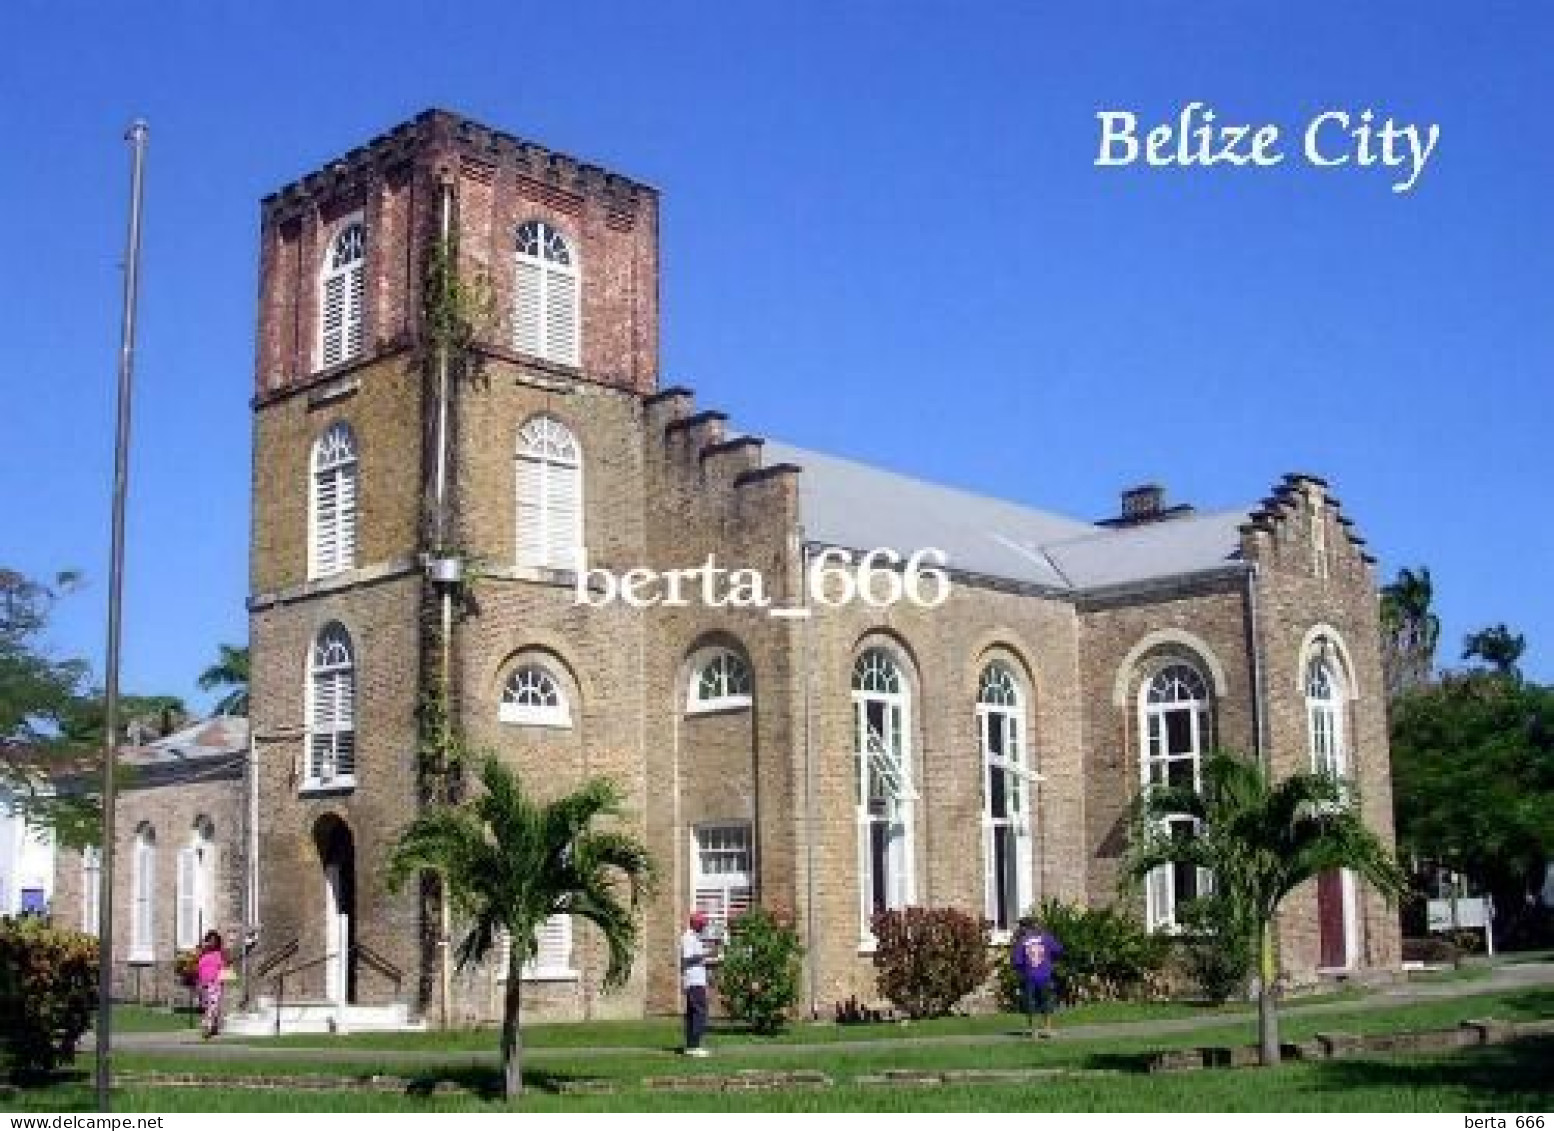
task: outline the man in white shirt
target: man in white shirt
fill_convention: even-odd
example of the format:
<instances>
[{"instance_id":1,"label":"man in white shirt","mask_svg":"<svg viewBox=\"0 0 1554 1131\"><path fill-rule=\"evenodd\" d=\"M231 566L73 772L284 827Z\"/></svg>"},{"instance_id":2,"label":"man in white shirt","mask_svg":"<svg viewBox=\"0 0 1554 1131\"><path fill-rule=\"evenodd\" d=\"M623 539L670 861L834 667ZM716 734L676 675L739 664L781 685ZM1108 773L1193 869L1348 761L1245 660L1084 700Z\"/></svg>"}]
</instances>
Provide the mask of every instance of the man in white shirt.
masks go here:
<instances>
[{"instance_id":1,"label":"man in white shirt","mask_svg":"<svg viewBox=\"0 0 1554 1131\"><path fill-rule=\"evenodd\" d=\"M707 993L706 952L701 935L707 924L707 917L697 909L689 917L689 925L680 938L680 965L685 1002L685 1045L683 1051L686 1056L704 1057L710 1054L701 1044L708 1016Z\"/></svg>"}]
</instances>

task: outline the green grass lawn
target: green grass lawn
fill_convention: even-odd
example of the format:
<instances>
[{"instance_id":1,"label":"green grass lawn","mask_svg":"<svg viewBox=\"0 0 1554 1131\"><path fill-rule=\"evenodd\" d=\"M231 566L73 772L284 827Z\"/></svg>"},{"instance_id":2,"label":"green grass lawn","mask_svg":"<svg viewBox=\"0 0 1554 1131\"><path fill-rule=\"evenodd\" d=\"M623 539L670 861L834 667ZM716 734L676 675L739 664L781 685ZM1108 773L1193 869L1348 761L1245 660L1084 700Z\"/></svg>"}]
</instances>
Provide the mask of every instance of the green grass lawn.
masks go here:
<instances>
[{"instance_id":1,"label":"green grass lawn","mask_svg":"<svg viewBox=\"0 0 1554 1131\"><path fill-rule=\"evenodd\" d=\"M529 1049L524 1062L532 1089L524 1105L539 1110L1250 1110L1463 1110L1488 1104L1498 1110L1549 1110L1546 1061L1525 1053L1529 1048L1548 1058L1554 1043L1544 1041L1425 1059L1374 1058L1286 1066L1273 1073L1233 1070L1149 1077L1140 1072L1148 1053L1180 1046L1250 1044L1255 1038L1253 1018L1226 1016L1223 1023L1186 1032L1127 1037L1068 1035L1046 1043L1007 1039L985 1033L941 1032L942 1043L878 1040L855 1046L820 1047L715 1040L712 1058L688 1061L662 1048L626 1048L602 1054L556 1045ZM228 1086L181 1088L128 1084L118 1089L125 1110L427 1110L485 1110L493 1101L481 1097L495 1086L495 1034L481 1047L406 1064L387 1051L339 1045L340 1058L321 1048L260 1054L233 1045L225 1058L120 1052L114 1059L118 1071L176 1071L218 1076L394 1075L414 1081L423 1090L444 1079L468 1090L452 1096L425 1097L364 1091L247 1090ZM1375 1032L1452 1026L1467 1018L1491 1016L1514 1021L1554 1017L1554 989L1535 989L1283 1019L1283 1037L1297 1042L1322 1031ZM643 1088L645 1076L726 1075L744 1068L803 1068L823 1070L838 1086L811 1093L796 1089L778 1093L661 1093ZM1064 1068L1092 1074L1041 1079L1038 1083L882 1087L854 1085L855 1077L892 1068L938 1070L965 1068ZM81 1080L22 1092L9 1103L34 1111L90 1108L89 1057L81 1058ZM557 1094L556 1086L566 1080L609 1080L619 1089L615 1095ZM993 1032L1008 1032L1011 1017Z\"/></svg>"},{"instance_id":2,"label":"green grass lawn","mask_svg":"<svg viewBox=\"0 0 1554 1131\"><path fill-rule=\"evenodd\" d=\"M125 1004L113 1006L113 1027L115 1032L136 1032L173 1031L196 1028L198 1024L198 1016L191 1011L177 1012L164 1008Z\"/></svg>"}]
</instances>

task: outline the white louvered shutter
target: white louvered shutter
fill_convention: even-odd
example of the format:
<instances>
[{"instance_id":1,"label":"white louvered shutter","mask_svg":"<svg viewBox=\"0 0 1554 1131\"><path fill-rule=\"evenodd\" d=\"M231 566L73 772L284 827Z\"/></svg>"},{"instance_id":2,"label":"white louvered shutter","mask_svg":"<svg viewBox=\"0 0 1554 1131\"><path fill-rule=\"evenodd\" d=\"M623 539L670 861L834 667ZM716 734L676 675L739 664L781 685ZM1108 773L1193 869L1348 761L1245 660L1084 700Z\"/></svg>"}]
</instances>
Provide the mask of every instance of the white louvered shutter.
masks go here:
<instances>
[{"instance_id":1,"label":"white louvered shutter","mask_svg":"<svg viewBox=\"0 0 1554 1131\"><path fill-rule=\"evenodd\" d=\"M1170 893L1171 879L1169 866L1159 866L1148 874L1146 886L1147 896L1148 928L1154 930L1167 925L1170 921Z\"/></svg>"},{"instance_id":2,"label":"white louvered shutter","mask_svg":"<svg viewBox=\"0 0 1554 1131\"><path fill-rule=\"evenodd\" d=\"M359 257L346 275L342 332L343 360L349 360L361 355L364 342L364 263Z\"/></svg>"},{"instance_id":3,"label":"white louvered shutter","mask_svg":"<svg viewBox=\"0 0 1554 1131\"><path fill-rule=\"evenodd\" d=\"M514 347L520 352L538 356L543 356L543 268L539 262L521 256L516 259L514 307Z\"/></svg>"},{"instance_id":4,"label":"white louvered shutter","mask_svg":"<svg viewBox=\"0 0 1554 1131\"><path fill-rule=\"evenodd\" d=\"M353 460L335 471L336 500L335 570L353 569L355 562L357 507L356 503L357 465Z\"/></svg>"},{"instance_id":5,"label":"white louvered shutter","mask_svg":"<svg viewBox=\"0 0 1554 1131\"><path fill-rule=\"evenodd\" d=\"M319 472L315 475L314 556L314 575L327 576L339 571L339 480L333 469Z\"/></svg>"},{"instance_id":6,"label":"white louvered shutter","mask_svg":"<svg viewBox=\"0 0 1554 1131\"><path fill-rule=\"evenodd\" d=\"M347 281L344 275L333 275L324 280L321 319L320 365L325 368L341 363L344 357L345 341L344 327L347 287Z\"/></svg>"},{"instance_id":7,"label":"white louvered shutter","mask_svg":"<svg viewBox=\"0 0 1554 1131\"><path fill-rule=\"evenodd\" d=\"M575 365L579 364L579 290L577 277L569 271L547 266L545 281L545 357L561 363Z\"/></svg>"},{"instance_id":8,"label":"white louvered shutter","mask_svg":"<svg viewBox=\"0 0 1554 1131\"><path fill-rule=\"evenodd\" d=\"M355 358L362 352L364 341L364 264L365 232L359 216L352 218L340 227L330 242L325 257L320 285L318 364L320 368L327 368Z\"/></svg>"},{"instance_id":9,"label":"white louvered shutter","mask_svg":"<svg viewBox=\"0 0 1554 1131\"><path fill-rule=\"evenodd\" d=\"M335 735L335 775L344 778L355 778L354 692L354 671L348 670L335 673L336 688L335 693L336 726Z\"/></svg>"},{"instance_id":10,"label":"white louvered shutter","mask_svg":"<svg viewBox=\"0 0 1554 1131\"><path fill-rule=\"evenodd\" d=\"M545 469L545 512L544 519L546 540L545 561L552 569L579 569L578 554L580 535L581 503L580 493L581 479L579 468L549 463Z\"/></svg>"},{"instance_id":11,"label":"white louvered shutter","mask_svg":"<svg viewBox=\"0 0 1554 1131\"><path fill-rule=\"evenodd\" d=\"M534 956L524 967L523 977L531 978L571 974L572 924L570 915L559 914L550 916L541 924L536 933L536 948Z\"/></svg>"},{"instance_id":12,"label":"white louvered shutter","mask_svg":"<svg viewBox=\"0 0 1554 1131\"><path fill-rule=\"evenodd\" d=\"M535 458L520 455L517 461L517 564L524 566L540 566L546 562L545 481L546 464Z\"/></svg>"},{"instance_id":13,"label":"white louvered shutter","mask_svg":"<svg viewBox=\"0 0 1554 1131\"><path fill-rule=\"evenodd\" d=\"M197 877L195 854L193 848L184 848L177 853L176 922L176 947L189 948L196 944L198 928Z\"/></svg>"}]
</instances>

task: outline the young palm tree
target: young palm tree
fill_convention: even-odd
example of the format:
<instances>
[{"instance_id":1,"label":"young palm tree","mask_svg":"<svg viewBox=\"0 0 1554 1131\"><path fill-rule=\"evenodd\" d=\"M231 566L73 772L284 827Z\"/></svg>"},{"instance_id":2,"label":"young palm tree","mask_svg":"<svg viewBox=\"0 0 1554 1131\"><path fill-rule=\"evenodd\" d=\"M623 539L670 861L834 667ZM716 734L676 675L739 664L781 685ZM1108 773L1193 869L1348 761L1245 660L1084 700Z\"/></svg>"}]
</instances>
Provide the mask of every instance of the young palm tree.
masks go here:
<instances>
[{"instance_id":1,"label":"young palm tree","mask_svg":"<svg viewBox=\"0 0 1554 1131\"><path fill-rule=\"evenodd\" d=\"M1258 762L1222 751L1206 760L1200 792L1185 787L1153 788L1142 796L1126 871L1140 880L1158 866L1180 863L1211 870L1216 897L1228 901L1255 929L1259 977L1259 1026L1261 1058L1265 1065L1277 1064L1280 1054L1275 988L1278 972L1273 922L1282 900L1299 886L1334 868L1351 869L1390 899L1404 890L1405 878L1388 847L1363 823L1353 791L1344 781L1326 774L1302 772L1272 783ZM1189 816L1200 822L1198 835L1191 840L1173 839L1164 821L1170 816Z\"/></svg>"},{"instance_id":2,"label":"young palm tree","mask_svg":"<svg viewBox=\"0 0 1554 1131\"><path fill-rule=\"evenodd\" d=\"M479 776L483 789L467 804L435 806L420 816L403 832L388 861L390 885L397 890L412 876L431 871L441 876L458 915L469 923L469 931L456 952L460 969L479 962L496 948L504 946L507 975L501 1047L505 1092L509 1099L522 1093L520 1020L523 966L536 956L538 930L551 915L568 915L591 922L600 930L609 952L604 987L623 985L630 972L637 934L636 909L651 890L654 869L646 848L629 834L594 828L595 822L622 815L619 787L607 779L593 779L561 799L543 804L525 793L516 775L492 757L485 759ZM622 884L630 897L621 901Z\"/></svg>"},{"instance_id":3,"label":"young palm tree","mask_svg":"<svg viewBox=\"0 0 1554 1131\"><path fill-rule=\"evenodd\" d=\"M249 649L245 646L220 644L218 661L205 669L197 679L197 687L206 691L222 688L230 689L215 705L216 714L246 717L248 713L250 666Z\"/></svg>"}]
</instances>

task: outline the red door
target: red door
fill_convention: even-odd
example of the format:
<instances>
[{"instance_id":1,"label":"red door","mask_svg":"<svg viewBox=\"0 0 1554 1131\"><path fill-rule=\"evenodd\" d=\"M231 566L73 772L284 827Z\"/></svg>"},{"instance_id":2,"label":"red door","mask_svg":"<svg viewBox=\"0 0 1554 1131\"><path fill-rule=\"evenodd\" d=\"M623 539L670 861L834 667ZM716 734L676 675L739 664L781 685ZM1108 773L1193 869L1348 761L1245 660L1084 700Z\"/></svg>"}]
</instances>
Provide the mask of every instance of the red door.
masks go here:
<instances>
[{"instance_id":1,"label":"red door","mask_svg":"<svg viewBox=\"0 0 1554 1131\"><path fill-rule=\"evenodd\" d=\"M1331 870L1318 876L1318 912L1320 936L1319 947L1319 965L1324 968L1344 968L1347 964L1347 955L1343 879L1340 870Z\"/></svg>"}]
</instances>

